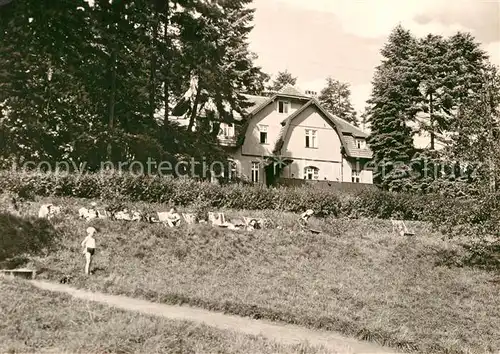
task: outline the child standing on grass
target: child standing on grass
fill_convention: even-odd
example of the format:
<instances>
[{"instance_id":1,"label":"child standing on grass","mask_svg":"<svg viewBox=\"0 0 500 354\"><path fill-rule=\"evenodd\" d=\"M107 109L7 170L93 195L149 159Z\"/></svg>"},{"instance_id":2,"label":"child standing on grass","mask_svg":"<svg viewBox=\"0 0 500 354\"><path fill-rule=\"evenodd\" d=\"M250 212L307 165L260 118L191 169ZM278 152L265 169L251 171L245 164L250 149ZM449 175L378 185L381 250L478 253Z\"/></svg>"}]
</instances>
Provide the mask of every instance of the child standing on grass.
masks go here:
<instances>
[{"instance_id":1,"label":"child standing on grass","mask_svg":"<svg viewBox=\"0 0 500 354\"><path fill-rule=\"evenodd\" d=\"M97 230L93 227L88 227L86 231L87 235L85 239L83 240L81 244L83 248L83 252L85 255L86 259L85 274L89 275L90 273L90 268L92 263L92 259L95 252L96 244L94 236Z\"/></svg>"}]
</instances>

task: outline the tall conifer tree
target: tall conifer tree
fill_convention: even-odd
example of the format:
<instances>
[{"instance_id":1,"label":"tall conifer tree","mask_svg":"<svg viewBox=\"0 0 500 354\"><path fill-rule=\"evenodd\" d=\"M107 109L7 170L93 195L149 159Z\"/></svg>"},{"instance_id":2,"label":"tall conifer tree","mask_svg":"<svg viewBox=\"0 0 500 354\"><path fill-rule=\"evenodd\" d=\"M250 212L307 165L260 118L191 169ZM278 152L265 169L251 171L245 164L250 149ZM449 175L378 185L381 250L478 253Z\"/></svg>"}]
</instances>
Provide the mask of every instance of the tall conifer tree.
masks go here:
<instances>
[{"instance_id":1,"label":"tall conifer tree","mask_svg":"<svg viewBox=\"0 0 500 354\"><path fill-rule=\"evenodd\" d=\"M399 179L406 173L406 166L410 161L414 153L412 131L408 123L413 121L417 110L415 106L415 97L419 95L418 84L415 79L415 74L411 67L415 52L416 40L410 32L399 25L393 30L381 52L383 57L382 64L377 67L372 83L373 85L371 97L368 102L371 106L369 114L370 118L371 132L368 141L374 154L374 160L376 167L374 175L375 181L387 188L391 188L392 181Z\"/></svg>"}]
</instances>

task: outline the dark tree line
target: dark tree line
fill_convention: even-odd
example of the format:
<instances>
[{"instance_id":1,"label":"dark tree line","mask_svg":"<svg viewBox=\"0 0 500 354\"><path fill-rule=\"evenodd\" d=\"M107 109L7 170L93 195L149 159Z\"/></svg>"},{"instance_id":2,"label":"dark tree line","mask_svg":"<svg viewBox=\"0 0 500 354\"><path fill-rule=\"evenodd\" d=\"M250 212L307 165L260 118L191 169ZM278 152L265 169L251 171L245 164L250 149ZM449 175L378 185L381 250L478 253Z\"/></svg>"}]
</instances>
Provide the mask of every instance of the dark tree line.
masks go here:
<instances>
[{"instance_id":1,"label":"dark tree line","mask_svg":"<svg viewBox=\"0 0 500 354\"><path fill-rule=\"evenodd\" d=\"M250 0L139 0L132 2L117 0L96 0L90 5L86 0L55 0L48 2L33 0L15 0L0 7L0 161L4 164L26 161L72 161L76 166L84 164L88 169L97 169L104 160L113 162L158 160L174 162L191 158L223 159L226 153L217 143L218 123L212 126L202 116L221 122L234 122L234 115L244 115L246 103L242 93L261 94L265 89L277 91L288 83L294 85L298 79L287 71L280 72L270 87L264 87L270 77L254 64L256 56L249 51L248 40L254 13ZM482 175L494 188L498 166L498 113L500 87L497 68L489 63L487 56L470 34L459 33L448 38L434 35L417 38L399 25L394 29L382 51L383 60L374 73L372 96L361 119L371 127L370 145L375 157L377 182L385 188L400 189L417 186L423 190L435 181L436 176L418 177L411 173L428 167L415 167L419 161L431 159L483 165ZM351 107L349 86L330 77L319 98L329 111L354 124L358 123L356 113ZM169 113L176 102L184 102L189 122L186 128L169 119ZM430 144L427 149L416 149L413 142L414 134L429 135ZM437 151L437 144L445 144L447 148Z\"/></svg>"},{"instance_id":2,"label":"dark tree line","mask_svg":"<svg viewBox=\"0 0 500 354\"><path fill-rule=\"evenodd\" d=\"M383 60L374 73L372 93L366 115L371 128L370 144L376 164L375 179L383 187L396 190L413 189L424 191L438 180L469 183L473 180L486 180L494 187L495 161L500 152L497 146L498 109L500 102L498 68L490 64L487 54L480 48L480 44L469 33L458 33L448 38L430 34L423 38L417 38L401 26L397 26L392 32L381 52ZM429 146L423 149L416 149L413 138L416 134L428 136ZM471 176L473 166L483 165L482 169L475 169L478 174ZM437 151L438 142L443 148Z\"/></svg>"},{"instance_id":3,"label":"dark tree line","mask_svg":"<svg viewBox=\"0 0 500 354\"><path fill-rule=\"evenodd\" d=\"M267 75L254 65L255 55L249 51L247 39L254 11L250 7L252 0L221 0L213 1L177 0L173 1L141 0L130 2L119 0L95 0L92 5L83 0L56 0L48 2L33 0L16 0L0 8L0 55L2 62L0 69L0 155L4 162L72 160L77 164L83 163L90 169L97 169L102 161L145 161L149 159L174 161L191 157L224 158L224 151L218 146L215 134L208 133L196 121L201 111L211 99L213 116L220 120L231 121L235 112L241 113L245 105L241 92L260 93ZM179 126L168 117L172 106L188 89L194 77L196 81L190 126L200 127L194 130Z\"/></svg>"}]
</instances>

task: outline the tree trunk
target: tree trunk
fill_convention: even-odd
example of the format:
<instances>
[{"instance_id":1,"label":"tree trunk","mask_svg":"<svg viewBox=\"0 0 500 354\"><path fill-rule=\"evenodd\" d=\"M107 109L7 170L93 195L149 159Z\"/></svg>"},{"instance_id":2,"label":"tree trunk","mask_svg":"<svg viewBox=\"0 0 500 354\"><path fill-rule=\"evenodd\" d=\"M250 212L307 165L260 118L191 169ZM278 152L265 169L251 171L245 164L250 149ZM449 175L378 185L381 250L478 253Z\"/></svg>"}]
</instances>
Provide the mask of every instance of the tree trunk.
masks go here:
<instances>
[{"instance_id":1,"label":"tree trunk","mask_svg":"<svg viewBox=\"0 0 500 354\"><path fill-rule=\"evenodd\" d=\"M190 116L189 120L188 129L187 127L188 132L191 132L195 120L197 116L198 106L202 89L201 85L201 81L199 80L198 82L197 91Z\"/></svg>"},{"instance_id":2,"label":"tree trunk","mask_svg":"<svg viewBox=\"0 0 500 354\"><path fill-rule=\"evenodd\" d=\"M435 136L434 125L433 106L433 95L434 94L430 93L430 149L433 150L435 149Z\"/></svg>"},{"instance_id":3,"label":"tree trunk","mask_svg":"<svg viewBox=\"0 0 500 354\"><path fill-rule=\"evenodd\" d=\"M488 130L490 148L489 157L489 167L490 171L489 180L489 188L491 193L496 193L496 165L495 160L497 152L496 149L496 143L494 133L494 125L493 110L495 109L495 105L491 91L490 87L488 84L486 95L486 112L489 125L489 132Z\"/></svg>"},{"instance_id":4,"label":"tree trunk","mask_svg":"<svg viewBox=\"0 0 500 354\"><path fill-rule=\"evenodd\" d=\"M157 42L159 27L158 14L156 13L154 14L155 18L153 28L153 39L151 47L152 52L151 53L150 81L150 90L149 94L150 102L150 119L152 123L154 120L154 115L156 111L156 81L157 59L157 53L156 55L157 48L156 46Z\"/></svg>"},{"instance_id":5,"label":"tree trunk","mask_svg":"<svg viewBox=\"0 0 500 354\"><path fill-rule=\"evenodd\" d=\"M168 28L170 23L169 18L169 1L167 1L164 10L164 28L165 26L164 33L164 39L166 46L165 56L166 62L166 66L164 84L164 125L168 125L169 114L168 109L169 111L169 94L168 77L170 73L170 62L169 53L171 46L170 40L168 34Z\"/></svg>"},{"instance_id":6,"label":"tree trunk","mask_svg":"<svg viewBox=\"0 0 500 354\"><path fill-rule=\"evenodd\" d=\"M47 73L46 90L48 95L47 96L46 115L48 119L48 117L50 113L50 109L51 93L51 88L52 72L52 68L50 62L49 63Z\"/></svg>"},{"instance_id":7,"label":"tree trunk","mask_svg":"<svg viewBox=\"0 0 500 354\"><path fill-rule=\"evenodd\" d=\"M119 17L127 7L126 3L122 1L113 1L111 4L111 14L114 21L108 28L109 32L108 43L108 47L110 51L110 80L111 80L109 97L108 108L108 133L110 139L114 139L115 116L116 100L116 92L117 70L119 46L117 43L119 36ZM109 161L113 161L113 156L114 154L112 146L112 140L109 140L107 147L107 156Z\"/></svg>"},{"instance_id":8,"label":"tree trunk","mask_svg":"<svg viewBox=\"0 0 500 354\"><path fill-rule=\"evenodd\" d=\"M212 137L217 138L219 134L220 130L221 122L219 121L213 121L215 122L210 122L212 129L211 133Z\"/></svg>"},{"instance_id":9,"label":"tree trunk","mask_svg":"<svg viewBox=\"0 0 500 354\"><path fill-rule=\"evenodd\" d=\"M111 85L109 101L108 112L109 112L108 117L108 131L111 137L113 137L115 109L116 91L116 74L117 54L117 50L113 49L111 56ZM107 157L110 162L112 158L112 146L111 142L108 142L107 151Z\"/></svg>"}]
</instances>

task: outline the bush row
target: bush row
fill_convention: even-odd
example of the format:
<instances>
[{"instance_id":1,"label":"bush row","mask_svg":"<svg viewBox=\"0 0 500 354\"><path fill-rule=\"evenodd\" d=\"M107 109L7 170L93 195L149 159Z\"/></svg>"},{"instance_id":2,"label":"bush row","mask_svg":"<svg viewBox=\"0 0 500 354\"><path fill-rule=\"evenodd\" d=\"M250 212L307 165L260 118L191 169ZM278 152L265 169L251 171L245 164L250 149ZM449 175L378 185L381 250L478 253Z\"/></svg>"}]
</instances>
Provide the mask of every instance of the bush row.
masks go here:
<instances>
[{"instance_id":1,"label":"bush row","mask_svg":"<svg viewBox=\"0 0 500 354\"><path fill-rule=\"evenodd\" d=\"M57 196L98 199L108 202L115 201L138 201L170 204L184 206L203 206L213 208L224 208L254 210L272 209L293 212L302 212L307 209L312 209L319 214L358 218L362 217L391 218L432 222L447 234L495 235L500 215L497 206L497 196L472 199L457 199L434 194L417 195L382 191L364 191L357 194L348 194L335 190L318 189L310 186L270 188L237 184L219 185L187 179L173 179L149 175L136 176L122 173L76 174L60 175L45 173L10 172L2 171L0 175L0 189L15 192L22 195Z\"/></svg>"},{"instance_id":2,"label":"bush row","mask_svg":"<svg viewBox=\"0 0 500 354\"><path fill-rule=\"evenodd\" d=\"M49 250L57 243L56 241L59 234L47 220L31 218L22 218L6 213L0 212L0 229L2 234L0 238L0 268L8 267L10 266L2 263L6 260L21 256L26 253L38 253L44 250Z\"/></svg>"},{"instance_id":3,"label":"bush row","mask_svg":"<svg viewBox=\"0 0 500 354\"><path fill-rule=\"evenodd\" d=\"M341 204L339 192L326 193L308 188L268 188L260 186L251 186L239 184L219 185L207 182L201 182L190 179L174 179L149 175L136 176L128 174L112 173L107 174L59 175L47 173L0 172L0 189L15 192L22 195L53 196L63 196L94 199L100 199L106 201L139 201L157 203L164 203L185 206L201 203L206 203L211 207L256 210L272 209L295 212L301 212L309 208L326 215L338 215Z\"/></svg>"}]
</instances>

